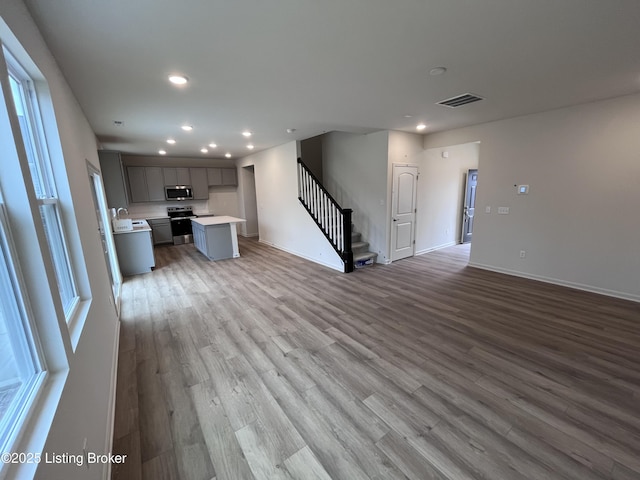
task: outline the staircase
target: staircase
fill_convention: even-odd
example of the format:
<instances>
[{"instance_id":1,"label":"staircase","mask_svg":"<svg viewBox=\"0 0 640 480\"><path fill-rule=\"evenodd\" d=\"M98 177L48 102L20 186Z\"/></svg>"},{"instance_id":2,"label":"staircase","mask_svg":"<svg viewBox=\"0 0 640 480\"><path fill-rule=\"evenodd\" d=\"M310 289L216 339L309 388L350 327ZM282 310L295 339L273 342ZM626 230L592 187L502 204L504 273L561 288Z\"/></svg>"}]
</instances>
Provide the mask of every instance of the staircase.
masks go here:
<instances>
[{"instance_id":1,"label":"staircase","mask_svg":"<svg viewBox=\"0 0 640 480\"><path fill-rule=\"evenodd\" d=\"M369 243L361 240L362 236L361 233L353 231L353 226L351 235L352 241L353 260L355 269L373 265L377 258L377 253L368 251Z\"/></svg>"},{"instance_id":2,"label":"staircase","mask_svg":"<svg viewBox=\"0 0 640 480\"><path fill-rule=\"evenodd\" d=\"M300 158L298 158L298 196L299 200L343 261L345 273L350 273L356 268L372 265L375 261L377 254L367 251L369 243L361 241L361 234L353 231L353 226L351 222L352 210L340 206Z\"/></svg>"}]
</instances>

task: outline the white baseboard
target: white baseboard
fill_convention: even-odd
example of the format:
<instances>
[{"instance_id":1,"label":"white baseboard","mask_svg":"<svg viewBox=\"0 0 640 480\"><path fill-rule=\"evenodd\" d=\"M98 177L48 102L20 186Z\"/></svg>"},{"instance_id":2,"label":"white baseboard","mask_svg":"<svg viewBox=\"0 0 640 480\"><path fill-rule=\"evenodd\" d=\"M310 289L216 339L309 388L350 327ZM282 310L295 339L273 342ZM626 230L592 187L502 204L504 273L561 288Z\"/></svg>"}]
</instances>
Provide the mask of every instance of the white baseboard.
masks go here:
<instances>
[{"instance_id":1,"label":"white baseboard","mask_svg":"<svg viewBox=\"0 0 640 480\"><path fill-rule=\"evenodd\" d=\"M457 242L453 241L454 242L450 242L436 246L425 249L415 252L416 256L425 254L434 251L444 248L445 248L457 245Z\"/></svg>"},{"instance_id":2,"label":"white baseboard","mask_svg":"<svg viewBox=\"0 0 640 480\"><path fill-rule=\"evenodd\" d=\"M605 289L589 285L566 281L559 279L521 272L487 265L470 262L469 266L476 268L519 277L528 279L557 285L608 296L636 302L640 302L640 295L636 295L628 293Z\"/></svg>"},{"instance_id":3,"label":"white baseboard","mask_svg":"<svg viewBox=\"0 0 640 480\"><path fill-rule=\"evenodd\" d=\"M259 237L259 233L256 233L248 234L239 233L237 234L245 238Z\"/></svg>"},{"instance_id":4,"label":"white baseboard","mask_svg":"<svg viewBox=\"0 0 640 480\"><path fill-rule=\"evenodd\" d=\"M311 258L306 255L296 251L288 249L260 239L258 243L263 243L270 246L280 250L294 255L307 260L324 266L330 268L334 270L343 271L343 266L338 267L338 266L328 263L322 261L315 258Z\"/></svg>"},{"instance_id":5,"label":"white baseboard","mask_svg":"<svg viewBox=\"0 0 640 480\"><path fill-rule=\"evenodd\" d=\"M117 381L117 375L119 352L119 346L121 322L118 319L116 329L116 338L114 343L114 347L111 380L110 390L109 407L107 422L107 428L106 441L107 453L112 452L113 441L114 439L115 416ZM111 463L107 462L103 471L103 480L109 480L111 477Z\"/></svg>"}]
</instances>

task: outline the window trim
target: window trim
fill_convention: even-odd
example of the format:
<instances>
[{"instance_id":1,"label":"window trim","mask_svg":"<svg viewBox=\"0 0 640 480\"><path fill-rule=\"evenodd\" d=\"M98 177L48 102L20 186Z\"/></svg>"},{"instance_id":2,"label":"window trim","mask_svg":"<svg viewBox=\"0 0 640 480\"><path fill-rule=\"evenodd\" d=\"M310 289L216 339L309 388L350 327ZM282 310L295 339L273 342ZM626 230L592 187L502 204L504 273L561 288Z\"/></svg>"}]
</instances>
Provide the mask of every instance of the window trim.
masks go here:
<instances>
[{"instance_id":1,"label":"window trim","mask_svg":"<svg viewBox=\"0 0 640 480\"><path fill-rule=\"evenodd\" d=\"M0 421L0 452L7 451L7 447L13 445L23 431L24 424L34 411L36 399L39 397L48 376L47 364L38 333L25 282L16 261L19 257L13 238L1 191L0 192L0 260L7 267L8 295L12 298L8 303L19 321L20 327L14 326L8 328L19 329L24 336L26 345L22 347L23 361L29 363L28 367L34 370L27 382L20 387L17 397L11 401L11 406ZM24 370L24 364L18 367ZM4 469L0 465L0 473ZM5 297L1 291L0 296Z\"/></svg>"},{"instance_id":2,"label":"window trim","mask_svg":"<svg viewBox=\"0 0 640 480\"><path fill-rule=\"evenodd\" d=\"M23 145L27 150L27 141L32 148L41 186L44 190L43 195L36 195L36 199L39 206L54 205L55 224L46 225L45 230L48 236L56 234L60 240L47 240L46 244L51 257L57 284L59 275L58 271L64 269L60 274L71 293L70 299L64 298L62 290L59 286L58 291L68 328L76 328L84 323L78 321L80 312L88 309L79 309L82 299L77 278L76 261L71 253L67 236L67 225L63 217L65 208L59 197L54 171L37 92L31 76L6 46L2 45L2 50L8 75L13 78L20 88L24 101L22 106L26 112L26 120L29 138L25 138L25 132L20 129ZM30 180L35 184L32 171Z\"/></svg>"}]
</instances>

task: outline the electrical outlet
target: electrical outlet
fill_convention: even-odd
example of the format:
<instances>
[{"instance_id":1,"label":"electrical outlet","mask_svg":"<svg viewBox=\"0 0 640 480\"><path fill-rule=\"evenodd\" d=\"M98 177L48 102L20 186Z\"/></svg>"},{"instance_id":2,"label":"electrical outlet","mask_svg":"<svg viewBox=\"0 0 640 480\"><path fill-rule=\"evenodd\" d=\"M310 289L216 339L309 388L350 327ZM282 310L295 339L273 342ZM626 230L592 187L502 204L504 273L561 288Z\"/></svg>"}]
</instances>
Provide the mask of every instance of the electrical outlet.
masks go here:
<instances>
[{"instance_id":1,"label":"electrical outlet","mask_svg":"<svg viewBox=\"0 0 640 480\"><path fill-rule=\"evenodd\" d=\"M490 214L491 212L491 206L486 206L485 208L485 212L486 214Z\"/></svg>"},{"instance_id":2,"label":"electrical outlet","mask_svg":"<svg viewBox=\"0 0 640 480\"><path fill-rule=\"evenodd\" d=\"M525 250L521 250L520 253L520 258L525 258L526 256L526 252Z\"/></svg>"}]
</instances>

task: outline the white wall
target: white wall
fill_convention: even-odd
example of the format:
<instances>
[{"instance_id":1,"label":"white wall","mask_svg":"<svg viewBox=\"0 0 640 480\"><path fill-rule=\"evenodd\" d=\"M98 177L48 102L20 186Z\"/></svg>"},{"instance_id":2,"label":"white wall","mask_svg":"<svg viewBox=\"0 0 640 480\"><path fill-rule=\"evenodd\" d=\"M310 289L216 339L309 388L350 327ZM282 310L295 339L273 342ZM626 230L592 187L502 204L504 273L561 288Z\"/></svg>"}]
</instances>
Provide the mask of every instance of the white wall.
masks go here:
<instances>
[{"instance_id":1,"label":"white wall","mask_svg":"<svg viewBox=\"0 0 640 480\"><path fill-rule=\"evenodd\" d=\"M113 398L112 383L118 322L114 308L109 301L111 287L102 250L89 182L86 159L99 169L95 136L23 3L19 0L4 0L0 5L0 15L48 81L59 132L62 151L69 180L68 190L74 206L78 242L73 241L75 250L83 252L87 270L86 280L92 296L90 307L75 352L70 353L68 375L52 427L47 437L45 451L79 453L86 437L90 451L105 452L111 450L107 442L110 429L109 416ZM88 470L73 466L49 465L43 463L38 467L37 478L94 479L103 478L102 467L94 466Z\"/></svg>"},{"instance_id":2,"label":"white wall","mask_svg":"<svg viewBox=\"0 0 640 480\"><path fill-rule=\"evenodd\" d=\"M640 251L638 247L637 213L640 202L640 136L637 131L640 114L640 95L637 94L430 135L425 137L425 149L481 140L476 220L471 260L474 265L633 299L640 300ZM516 184L530 184L530 195L516 195ZM510 207L510 215L497 215L498 206ZM492 207L492 214L484 214L485 205ZM519 258L520 250L526 250L526 259Z\"/></svg>"},{"instance_id":3,"label":"white wall","mask_svg":"<svg viewBox=\"0 0 640 480\"><path fill-rule=\"evenodd\" d=\"M479 143L468 143L461 145L449 146L445 148L435 148L424 151L420 158L420 179L418 183L416 254L424 253L440 248L460 243L461 233L461 218L464 201L467 170L478 168ZM443 158L443 152L448 152L448 158Z\"/></svg>"},{"instance_id":4,"label":"white wall","mask_svg":"<svg viewBox=\"0 0 640 480\"><path fill-rule=\"evenodd\" d=\"M343 270L343 263L319 229L298 200L297 169L298 146L295 141L253 154L237 161L239 167L254 165L255 185L258 210L260 241L302 257L338 270ZM244 199L244 185L240 185L240 199ZM239 175L240 182L244 182L244 175Z\"/></svg>"},{"instance_id":5,"label":"white wall","mask_svg":"<svg viewBox=\"0 0 640 480\"><path fill-rule=\"evenodd\" d=\"M353 209L353 221L356 231L362 233L363 240L370 243L369 251L378 253L378 262L386 262L389 257L388 229L387 224L388 216L388 194L389 132L382 131L366 135L337 132L328 133L323 138L323 183L325 187L342 207Z\"/></svg>"}]
</instances>

